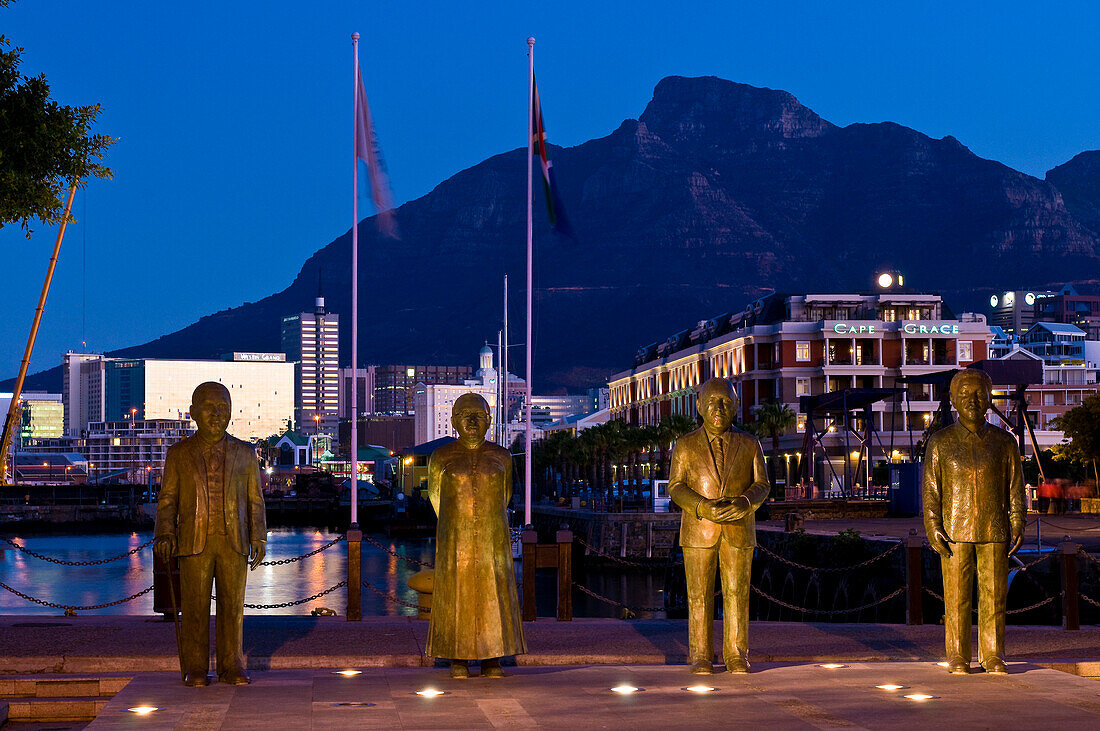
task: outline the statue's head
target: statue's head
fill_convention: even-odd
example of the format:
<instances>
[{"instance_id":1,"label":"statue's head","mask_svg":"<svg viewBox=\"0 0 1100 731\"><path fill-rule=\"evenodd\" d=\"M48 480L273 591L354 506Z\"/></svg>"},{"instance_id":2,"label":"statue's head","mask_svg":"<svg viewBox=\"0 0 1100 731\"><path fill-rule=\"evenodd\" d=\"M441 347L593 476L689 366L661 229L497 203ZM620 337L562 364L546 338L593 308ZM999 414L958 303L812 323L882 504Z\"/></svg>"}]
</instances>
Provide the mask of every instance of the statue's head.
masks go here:
<instances>
[{"instance_id":1,"label":"statue's head","mask_svg":"<svg viewBox=\"0 0 1100 731\"><path fill-rule=\"evenodd\" d=\"M961 369L952 379L950 385L950 399L951 403L959 414L960 419L974 423L984 421L986 413L992 405L992 381L989 375L983 371L974 369Z\"/></svg>"},{"instance_id":2,"label":"statue's head","mask_svg":"<svg viewBox=\"0 0 1100 731\"><path fill-rule=\"evenodd\" d=\"M451 422L460 439L467 442L482 442L491 422L491 417L488 403L481 395L474 393L467 393L460 396L453 404Z\"/></svg>"},{"instance_id":3,"label":"statue's head","mask_svg":"<svg viewBox=\"0 0 1100 731\"><path fill-rule=\"evenodd\" d=\"M223 384L215 382L204 382L194 389L190 410L190 414L198 426L198 432L200 436L209 441L218 441L225 435L231 415L231 399L229 391Z\"/></svg>"},{"instance_id":4,"label":"statue's head","mask_svg":"<svg viewBox=\"0 0 1100 731\"><path fill-rule=\"evenodd\" d=\"M731 384L727 379L715 377L706 381L697 390L697 410L703 422L704 427L710 434L717 434L728 430L734 421L738 406L738 397Z\"/></svg>"}]
</instances>

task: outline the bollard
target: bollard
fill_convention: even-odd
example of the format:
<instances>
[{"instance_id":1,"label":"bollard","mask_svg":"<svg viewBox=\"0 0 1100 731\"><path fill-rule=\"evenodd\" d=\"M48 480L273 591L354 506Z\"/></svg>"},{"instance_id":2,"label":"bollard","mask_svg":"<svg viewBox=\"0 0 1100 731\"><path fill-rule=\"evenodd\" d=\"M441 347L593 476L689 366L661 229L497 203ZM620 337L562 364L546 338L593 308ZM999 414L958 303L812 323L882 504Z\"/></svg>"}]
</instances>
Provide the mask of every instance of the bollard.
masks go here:
<instances>
[{"instance_id":1,"label":"bollard","mask_svg":"<svg viewBox=\"0 0 1100 731\"><path fill-rule=\"evenodd\" d=\"M346 540L348 544L348 575L346 616L348 621L361 621L362 617L361 551L362 531L353 523L346 533Z\"/></svg>"},{"instance_id":2,"label":"bollard","mask_svg":"<svg viewBox=\"0 0 1100 731\"><path fill-rule=\"evenodd\" d=\"M558 586L557 621L571 621L573 615L572 592L572 576L571 565L573 534L571 530L563 529L556 532L556 541L558 545Z\"/></svg>"},{"instance_id":3,"label":"bollard","mask_svg":"<svg viewBox=\"0 0 1100 731\"><path fill-rule=\"evenodd\" d=\"M529 528L524 530L521 537L522 549L522 621L535 621L537 613L535 591L537 543L537 532Z\"/></svg>"},{"instance_id":4,"label":"bollard","mask_svg":"<svg viewBox=\"0 0 1100 731\"><path fill-rule=\"evenodd\" d=\"M1065 536L1060 548L1061 562L1063 625L1064 630L1079 630L1079 603L1078 594L1079 590L1077 561L1078 557L1078 546L1070 540L1070 536Z\"/></svg>"},{"instance_id":5,"label":"bollard","mask_svg":"<svg viewBox=\"0 0 1100 731\"><path fill-rule=\"evenodd\" d=\"M906 541L907 613L907 624L912 625L923 625L922 573L923 569L922 558L924 541L923 536L918 535L915 529L911 529Z\"/></svg>"},{"instance_id":6,"label":"bollard","mask_svg":"<svg viewBox=\"0 0 1100 731\"><path fill-rule=\"evenodd\" d=\"M418 611L417 618L424 620L430 619L430 615L434 590L434 568L425 568L415 573L408 578L407 583L409 587L418 593Z\"/></svg>"}]
</instances>

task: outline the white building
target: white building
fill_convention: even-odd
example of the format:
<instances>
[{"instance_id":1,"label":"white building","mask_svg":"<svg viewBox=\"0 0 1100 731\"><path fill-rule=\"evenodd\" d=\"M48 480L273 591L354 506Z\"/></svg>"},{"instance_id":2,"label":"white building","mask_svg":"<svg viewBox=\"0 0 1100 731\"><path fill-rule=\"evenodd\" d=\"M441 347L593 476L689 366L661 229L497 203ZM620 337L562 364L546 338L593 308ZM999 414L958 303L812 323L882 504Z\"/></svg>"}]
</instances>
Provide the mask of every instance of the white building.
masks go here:
<instances>
[{"instance_id":1,"label":"white building","mask_svg":"<svg viewBox=\"0 0 1100 731\"><path fill-rule=\"evenodd\" d=\"M417 445L447 436L458 437L451 423L451 416L454 403L462 394L475 393L485 397L496 424L497 417L498 372L493 365L493 351L486 345L479 353L479 367L474 379L466 380L460 385L418 383L414 390L414 440ZM488 438L492 439L496 432L491 426Z\"/></svg>"},{"instance_id":2,"label":"white building","mask_svg":"<svg viewBox=\"0 0 1100 731\"><path fill-rule=\"evenodd\" d=\"M67 433L72 438L89 432L89 425L99 422L170 420L191 420L188 412L194 387L209 380L221 383L230 391L232 410L229 432L239 438L248 440L263 438L283 432L294 413L294 366L280 353L236 353L225 355L223 360L122 359L67 353L63 362L65 388L62 395Z\"/></svg>"}]
</instances>

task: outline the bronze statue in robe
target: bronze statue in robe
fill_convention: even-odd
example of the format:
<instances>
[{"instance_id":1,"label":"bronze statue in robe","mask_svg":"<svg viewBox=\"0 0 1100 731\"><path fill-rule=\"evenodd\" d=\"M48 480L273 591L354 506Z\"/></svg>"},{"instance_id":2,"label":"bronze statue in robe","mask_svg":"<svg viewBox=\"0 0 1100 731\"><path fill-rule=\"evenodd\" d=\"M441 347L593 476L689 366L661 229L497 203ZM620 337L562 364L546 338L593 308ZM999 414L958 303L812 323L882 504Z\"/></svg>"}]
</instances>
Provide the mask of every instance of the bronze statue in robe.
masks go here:
<instances>
[{"instance_id":1,"label":"bronze statue in robe","mask_svg":"<svg viewBox=\"0 0 1100 731\"><path fill-rule=\"evenodd\" d=\"M723 656L729 673L748 673L748 612L752 558L756 543L754 513L769 495L769 485L760 441L732 426L739 401L728 379L712 378L698 388L696 405L704 426L675 441L668 492L671 498L683 511L679 542L683 549L688 600L689 659L693 673L713 673L714 574L720 574L723 600Z\"/></svg>"},{"instance_id":2,"label":"bronze statue in robe","mask_svg":"<svg viewBox=\"0 0 1100 731\"><path fill-rule=\"evenodd\" d=\"M1007 431L986 423L986 414L992 403L992 381L984 371L965 369L955 374L950 385L950 399L958 414L958 422L935 433L929 438L924 461L923 489L924 521L929 542L941 556L945 605L945 643L949 673L969 674L971 659L972 595L976 573L978 588L979 663L990 674L1007 674L1004 647L1008 559L1022 544L1026 515L1020 453L1015 439Z\"/></svg>"},{"instance_id":3,"label":"bronze statue in robe","mask_svg":"<svg viewBox=\"0 0 1100 731\"><path fill-rule=\"evenodd\" d=\"M245 587L250 558L254 570L265 556L266 516L260 485L259 465L253 445L226 434L231 412L230 392L221 383L207 382L195 388L189 413L198 426L197 433L168 448L157 506L154 550L165 563L175 556L179 556L181 591L181 668L186 686L208 685L210 605L212 585L216 585L216 669L220 682L237 685L250 683L243 657L243 619Z\"/></svg>"},{"instance_id":4,"label":"bronze statue in robe","mask_svg":"<svg viewBox=\"0 0 1100 731\"><path fill-rule=\"evenodd\" d=\"M503 677L499 658L527 652L521 622L507 512L512 490L512 461L509 451L484 439L491 419L487 402L478 394L468 393L457 398L452 411L452 424L459 435L456 441L434 450L429 461L428 495L438 517L433 598L426 652L430 656L451 659L451 677L469 678L468 660L481 660L481 674L486 677Z\"/></svg>"}]
</instances>

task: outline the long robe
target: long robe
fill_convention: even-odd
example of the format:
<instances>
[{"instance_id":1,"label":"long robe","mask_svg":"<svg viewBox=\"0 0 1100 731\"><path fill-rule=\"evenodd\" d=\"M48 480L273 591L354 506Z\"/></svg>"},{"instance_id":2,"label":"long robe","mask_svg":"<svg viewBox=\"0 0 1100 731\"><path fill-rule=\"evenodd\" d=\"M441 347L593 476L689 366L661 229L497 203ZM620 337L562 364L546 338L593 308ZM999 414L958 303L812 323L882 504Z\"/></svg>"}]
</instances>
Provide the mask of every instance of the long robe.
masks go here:
<instances>
[{"instance_id":1,"label":"long robe","mask_svg":"<svg viewBox=\"0 0 1100 731\"><path fill-rule=\"evenodd\" d=\"M487 659L526 653L526 646L522 630L507 516L507 506L511 496L512 463L509 451L486 441L476 448L469 448L457 440L434 451L429 460L428 494L438 517L433 597L426 652L429 656L460 660Z\"/></svg>"}]
</instances>

